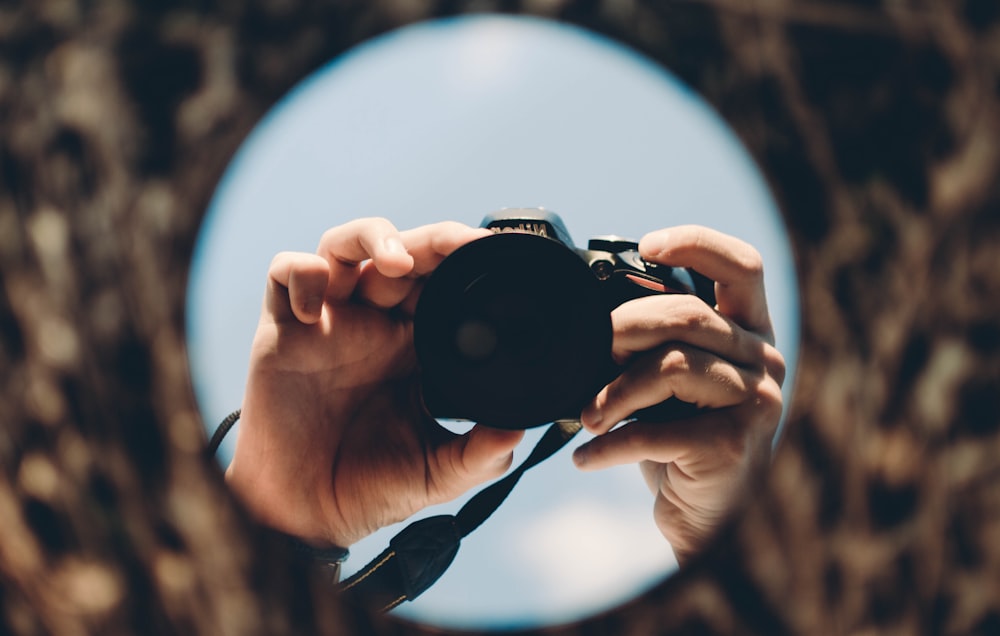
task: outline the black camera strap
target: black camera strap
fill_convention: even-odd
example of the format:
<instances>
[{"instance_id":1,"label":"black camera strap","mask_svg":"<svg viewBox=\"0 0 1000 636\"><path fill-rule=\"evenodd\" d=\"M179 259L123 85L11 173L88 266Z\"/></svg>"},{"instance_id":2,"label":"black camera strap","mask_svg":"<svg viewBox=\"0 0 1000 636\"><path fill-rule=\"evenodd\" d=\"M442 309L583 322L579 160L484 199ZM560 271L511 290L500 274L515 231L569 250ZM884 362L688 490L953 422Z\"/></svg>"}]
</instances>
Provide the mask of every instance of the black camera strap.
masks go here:
<instances>
[{"instance_id":1,"label":"black camera strap","mask_svg":"<svg viewBox=\"0 0 1000 636\"><path fill-rule=\"evenodd\" d=\"M353 601L368 608L387 611L406 601L415 599L440 578L454 560L462 539L477 528L496 511L513 489L525 472L551 456L566 445L582 428L578 421L566 420L554 422L542 436L526 459L501 479L488 486L469 499L455 515L439 515L412 522L391 539L388 547L364 567L343 582L340 589ZM208 450L213 455L224 437L239 417L239 410L223 420L212 436ZM338 561L347 557L344 549Z\"/></svg>"},{"instance_id":2,"label":"black camera strap","mask_svg":"<svg viewBox=\"0 0 1000 636\"><path fill-rule=\"evenodd\" d=\"M359 571L343 582L343 589L362 605L386 611L405 601L414 599L425 591L442 576L454 559L462 539L482 524L503 502L526 471L551 456L572 439L581 428L580 422L567 420L553 423L539 440L527 458L507 475L476 494L454 515L440 515L413 522L391 539L389 547Z\"/></svg>"}]
</instances>

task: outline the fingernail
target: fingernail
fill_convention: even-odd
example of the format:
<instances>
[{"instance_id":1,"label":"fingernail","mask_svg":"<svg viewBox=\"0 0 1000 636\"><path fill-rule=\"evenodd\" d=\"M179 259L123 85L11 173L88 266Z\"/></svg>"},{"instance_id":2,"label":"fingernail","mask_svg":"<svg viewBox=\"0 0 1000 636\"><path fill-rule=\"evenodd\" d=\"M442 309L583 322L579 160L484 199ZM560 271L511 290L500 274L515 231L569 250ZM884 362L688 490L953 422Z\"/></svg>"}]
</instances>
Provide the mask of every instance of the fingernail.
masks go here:
<instances>
[{"instance_id":1,"label":"fingernail","mask_svg":"<svg viewBox=\"0 0 1000 636\"><path fill-rule=\"evenodd\" d=\"M588 445L583 445L576 448L573 453L573 458L574 464L578 467L582 467L586 464L589 451Z\"/></svg>"},{"instance_id":2,"label":"fingernail","mask_svg":"<svg viewBox=\"0 0 1000 636\"><path fill-rule=\"evenodd\" d=\"M398 237L393 236L385 239L384 244L384 248L391 253L406 253L406 248Z\"/></svg>"}]
</instances>

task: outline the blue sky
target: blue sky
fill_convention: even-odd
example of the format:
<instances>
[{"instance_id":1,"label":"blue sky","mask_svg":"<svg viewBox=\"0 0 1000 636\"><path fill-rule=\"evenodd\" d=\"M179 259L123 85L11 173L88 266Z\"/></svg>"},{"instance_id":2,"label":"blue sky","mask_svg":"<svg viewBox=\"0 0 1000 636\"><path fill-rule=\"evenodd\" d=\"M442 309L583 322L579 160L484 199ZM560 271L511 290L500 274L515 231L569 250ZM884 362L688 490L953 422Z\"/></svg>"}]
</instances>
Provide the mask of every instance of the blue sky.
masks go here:
<instances>
[{"instance_id":1,"label":"blue sky","mask_svg":"<svg viewBox=\"0 0 1000 636\"><path fill-rule=\"evenodd\" d=\"M306 79L260 123L234 160L217 191L197 245L188 299L188 346L197 396L207 426L212 427L241 403L249 353L271 257L281 250L313 251L323 230L360 216L386 216L401 228L450 219L476 225L484 215L503 207L545 207L561 215L578 246L594 235L611 233L634 237L670 225L697 223L724 231L754 244L764 256L768 297L779 345L789 364L786 403L790 394L798 342L798 308L792 256L776 208L754 164L724 123L701 99L660 68L623 47L585 31L536 19L485 16L414 25L365 44ZM464 542L454 565L430 592L396 611L400 616L450 627L506 627L559 622L615 606L661 580L676 567L672 553L652 523L652 499L633 465L590 474L575 470L567 448L528 474L498 513ZM380 532L353 547L347 574L383 549L398 527ZM462 500L419 515L456 511ZM518 451L518 459L529 451L527 441Z\"/></svg>"}]
</instances>

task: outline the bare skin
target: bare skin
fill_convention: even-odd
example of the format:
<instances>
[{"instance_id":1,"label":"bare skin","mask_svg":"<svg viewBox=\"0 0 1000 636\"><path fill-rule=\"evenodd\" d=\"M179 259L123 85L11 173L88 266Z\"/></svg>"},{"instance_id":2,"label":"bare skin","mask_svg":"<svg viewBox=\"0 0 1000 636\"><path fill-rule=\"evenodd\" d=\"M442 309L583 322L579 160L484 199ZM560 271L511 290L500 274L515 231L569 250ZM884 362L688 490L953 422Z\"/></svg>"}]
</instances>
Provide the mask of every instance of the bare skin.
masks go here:
<instances>
[{"instance_id":1,"label":"bare skin","mask_svg":"<svg viewBox=\"0 0 1000 636\"><path fill-rule=\"evenodd\" d=\"M523 433L477 427L461 437L444 429L425 412L419 394L412 340L412 314L423 278L450 252L485 232L449 222L400 233L384 219L363 219L326 231L316 254L281 253L272 261L262 315L252 348L250 369L237 446L226 478L262 522L319 546L348 546L381 527L403 520L426 506L446 501L506 471Z\"/></svg>"},{"instance_id":2,"label":"bare skin","mask_svg":"<svg viewBox=\"0 0 1000 636\"><path fill-rule=\"evenodd\" d=\"M654 496L654 520L682 563L702 547L749 482L751 475L768 464L773 439L782 409L781 385L786 371L783 358L774 345L774 334L765 299L761 256L750 245L715 231L695 226L684 226L647 234L640 243L640 252L647 261L693 268L716 281L717 308L711 308L694 297L675 295L642 298L624 304L613 311L613 354L618 362L627 365L625 372L601 391L582 413L582 424L597 437L577 449L573 459L579 468L590 471L637 461ZM673 396L706 408L695 417L666 423L635 421L615 427L628 414Z\"/></svg>"},{"instance_id":3,"label":"bare skin","mask_svg":"<svg viewBox=\"0 0 1000 636\"><path fill-rule=\"evenodd\" d=\"M401 521L427 506L447 501L506 472L523 433L477 426L463 436L448 432L427 414L420 399L412 337L412 315L424 279L454 249L489 232L455 223L435 224L401 232L384 219L359 219L325 232L316 254L281 253L271 263L261 318L253 345L240 434L227 479L262 522L318 546L350 545L385 525ZM767 463L780 412L784 362L775 348L764 294L760 257L750 245L706 228L687 226L648 234L639 245L646 260L694 268L716 280L717 309L688 296L651 297L625 303L613 312L614 356L628 367L582 412L583 425L597 436L577 450L573 458L580 469L594 470L625 463L638 463L654 495L654 519L682 562L706 541L754 470ZM672 396L709 408L693 419L671 423L633 422L617 426L629 413Z\"/></svg>"}]
</instances>

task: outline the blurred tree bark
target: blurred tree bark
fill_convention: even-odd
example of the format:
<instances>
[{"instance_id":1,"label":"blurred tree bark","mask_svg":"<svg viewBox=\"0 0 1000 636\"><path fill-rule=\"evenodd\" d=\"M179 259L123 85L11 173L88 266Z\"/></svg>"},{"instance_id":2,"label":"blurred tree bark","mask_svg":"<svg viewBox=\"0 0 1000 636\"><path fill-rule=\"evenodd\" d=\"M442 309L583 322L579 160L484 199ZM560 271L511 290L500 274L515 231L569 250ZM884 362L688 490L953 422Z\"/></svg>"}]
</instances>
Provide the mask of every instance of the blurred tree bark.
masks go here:
<instances>
[{"instance_id":1,"label":"blurred tree bark","mask_svg":"<svg viewBox=\"0 0 1000 636\"><path fill-rule=\"evenodd\" d=\"M563 633L996 633L1000 628L1000 370L1000 240L1000 10L993 0L910 1L708 0L670 2L545 0L456 2L409 0L190 0L174 3L115 0L37 0L0 5L0 634L133 634L412 633L422 630L342 606L278 546L267 543L227 492L216 466L204 456L205 435L193 400L184 348L184 299L188 264L198 226L216 182L239 143L270 105L306 74L359 42L402 24L463 11L521 11L561 19L622 39L665 65L709 99L734 127L772 182L797 252L803 307L802 357L788 432L771 473L710 550L689 568L621 611L551 631Z\"/></svg>"}]
</instances>

